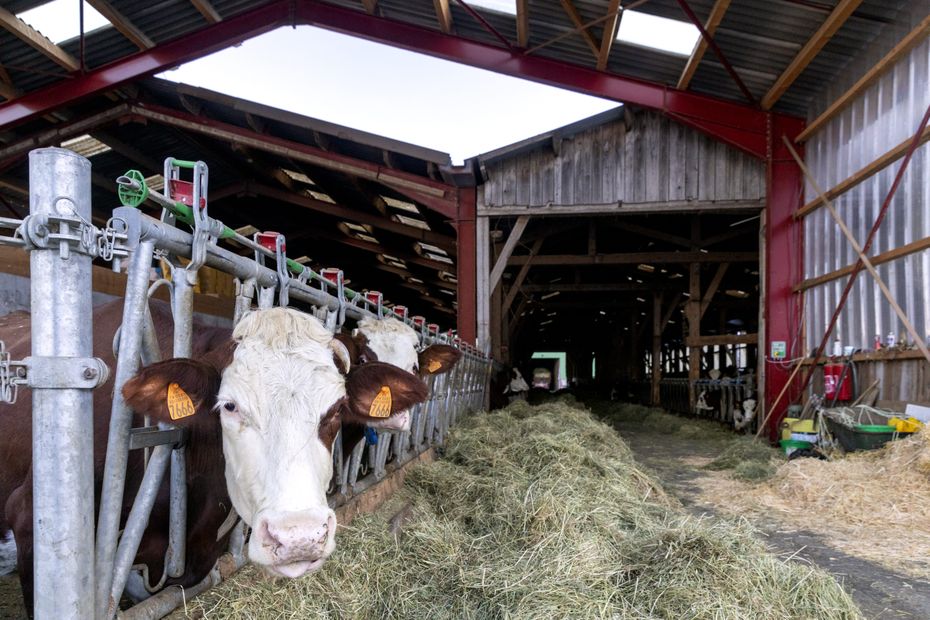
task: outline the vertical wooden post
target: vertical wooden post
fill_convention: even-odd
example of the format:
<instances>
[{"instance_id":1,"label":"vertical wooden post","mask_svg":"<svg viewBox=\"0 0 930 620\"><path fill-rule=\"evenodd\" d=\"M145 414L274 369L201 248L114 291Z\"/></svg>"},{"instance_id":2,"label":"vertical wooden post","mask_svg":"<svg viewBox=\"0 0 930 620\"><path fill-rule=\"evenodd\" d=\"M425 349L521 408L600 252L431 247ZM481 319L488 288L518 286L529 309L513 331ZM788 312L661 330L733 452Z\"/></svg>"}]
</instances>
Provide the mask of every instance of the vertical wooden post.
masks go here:
<instances>
[{"instance_id":1,"label":"vertical wooden post","mask_svg":"<svg viewBox=\"0 0 930 620\"><path fill-rule=\"evenodd\" d=\"M689 358L689 390L690 408L693 413L696 403L696 395L694 382L700 378L701 360L701 348L697 343L700 333L701 308L700 291L700 263L690 263L690 284L689 289L690 297L686 307L686 311L688 322Z\"/></svg>"},{"instance_id":2,"label":"vertical wooden post","mask_svg":"<svg viewBox=\"0 0 930 620\"><path fill-rule=\"evenodd\" d=\"M651 402L653 406L660 406L660 384L662 373L661 345L662 331L662 307L663 297L662 292L658 291L653 294L652 357L652 369Z\"/></svg>"}]
</instances>

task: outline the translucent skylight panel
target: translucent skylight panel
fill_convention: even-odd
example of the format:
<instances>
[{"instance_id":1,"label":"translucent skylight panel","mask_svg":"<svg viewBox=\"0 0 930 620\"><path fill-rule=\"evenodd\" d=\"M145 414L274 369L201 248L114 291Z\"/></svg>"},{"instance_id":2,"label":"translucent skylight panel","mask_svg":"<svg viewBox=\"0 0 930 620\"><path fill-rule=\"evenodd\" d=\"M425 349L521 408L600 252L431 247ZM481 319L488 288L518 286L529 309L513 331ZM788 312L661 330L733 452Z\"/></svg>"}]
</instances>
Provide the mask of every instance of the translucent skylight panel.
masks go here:
<instances>
[{"instance_id":1,"label":"translucent skylight panel","mask_svg":"<svg viewBox=\"0 0 930 620\"><path fill-rule=\"evenodd\" d=\"M110 151L111 147L89 135L87 134L61 142L61 147L72 151L84 157L89 158Z\"/></svg>"},{"instance_id":2,"label":"translucent skylight panel","mask_svg":"<svg viewBox=\"0 0 930 620\"><path fill-rule=\"evenodd\" d=\"M415 204L405 201L385 196L381 196L385 203L391 207L414 213L419 213L419 212Z\"/></svg>"},{"instance_id":3,"label":"translucent skylight panel","mask_svg":"<svg viewBox=\"0 0 930 620\"><path fill-rule=\"evenodd\" d=\"M430 230L429 225L425 222L421 220L414 218L409 217L399 214L395 214L393 217L399 222L403 224L425 230Z\"/></svg>"},{"instance_id":4,"label":"translucent skylight panel","mask_svg":"<svg viewBox=\"0 0 930 620\"><path fill-rule=\"evenodd\" d=\"M687 22L665 18L626 9L622 14L617 40L629 44L661 51L682 56L690 56L700 35L699 30L692 24Z\"/></svg>"},{"instance_id":5,"label":"translucent skylight panel","mask_svg":"<svg viewBox=\"0 0 930 620\"><path fill-rule=\"evenodd\" d=\"M301 172L288 169L285 168L281 170L291 179L308 185L315 185L314 181L305 174Z\"/></svg>"},{"instance_id":6,"label":"translucent skylight panel","mask_svg":"<svg viewBox=\"0 0 930 620\"><path fill-rule=\"evenodd\" d=\"M479 8L491 11L515 16L517 12L516 7L516 0L469 0L467 4L473 8Z\"/></svg>"},{"instance_id":7,"label":"translucent skylight panel","mask_svg":"<svg viewBox=\"0 0 930 620\"><path fill-rule=\"evenodd\" d=\"M55 43L59 44L79 36L81 30L79 4L74 0L54 0L29 10L18 13L17 17ZM84 2L84 30L85 34L103 27L112 26L109 21L86 2Z\"/></svg>"},{"instance_id":8,"label":"translucent skylight panel","mask_svg":"<svg viewBox=\"0 0 930 620\"><path fill-rule=\"evenodd\" d=\"M315 199L324 202L335 204L335 202L328 194L316 191L308 190L308 194Z\"/></svg>"}]
</instances>

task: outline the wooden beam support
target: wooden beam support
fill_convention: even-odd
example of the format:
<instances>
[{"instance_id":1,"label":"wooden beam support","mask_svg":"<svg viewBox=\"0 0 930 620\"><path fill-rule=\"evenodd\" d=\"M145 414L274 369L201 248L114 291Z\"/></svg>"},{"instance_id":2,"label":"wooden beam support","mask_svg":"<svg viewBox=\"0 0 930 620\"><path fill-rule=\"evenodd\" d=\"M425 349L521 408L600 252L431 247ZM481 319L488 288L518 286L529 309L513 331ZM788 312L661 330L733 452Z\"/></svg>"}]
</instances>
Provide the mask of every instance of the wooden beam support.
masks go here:
<instances>
[{"instance_id":1,"label":"wooden beam support","mask_svg":"<svg viewBox=\"0 0 930 620\"><path fill-rule=\"evenodd\" d=\"M81 67L79 61L32 27L24 22L5 8L0 7L0 26L56 63L70 72L78 71Z\"/></svg>"},{"instance_id":2,"label":"wooden beam support","mask_svg":"<svg viewBox=\"0 0 930 620\"><path fill-rule=\"evenodd\" d=\"M676 88L680 90L687 89L708 47L708 42L704 37L700 37L697 42L679 79ZM707 20L703 26L708 35L713 36L731 3L731 0L716 0L716 1Z\"/></svg>"},{"instance_id":3,"label":"wooden beam support","mask_svg":"<svg viewBox=\"0 0 930 620\"><path fill-rule=\"evenodd\" d=\"M930 236L921 239L886 252L868 257L872 265L879 265L890 262L906 256L930 249ZM855 263L813 278L806 279L794 287L794 292L800 292L846 276L852 273Z\"/></svg>"},{"instance_id":4,"label":"wooden beam support","mask_svg":"<svg viewBox=\"0 0 930 620\"><path fill-rule=\"evenodd\" d=\"M841 0L836 6L821 26L811 37L785 70L777 79L761 101L761 108L769 111L822 49L858 7L863 0Z\"/></svg>"},{"instance_id":5,"label":"wooden beam support","mask_svg":"<svg viewBox=\"0 0 930 620\"><path fill-rule=\"evenodd\" d=\"M909 148L913 138L909 137L881 156L832 188L828 189L825 193L826 198L832 200L850 190L887 167L891 164L904 156ZM795 219L800 219L821 207L822 203L819 199L815 199L800 207L795 213ZM930 124L922 130L919 140L919 145L925 144L930 139Z\"/></svg>"},{"instance_id":6,"label":"wooden beam support","mask_svg":"<svg viewBox=\"0 0 930 620\"><path fill-rule=\"evenodd\" d=\"M643 263L649 264L742 262L757 262L759 257L757 252L642 252L638 253L602 254L593 256L579 255L540 255L533 258L533 264L540 266L600 265L636 264ZM507 265L522 265L529 259L528 255L516 255L509 258Z\"/></svg>"},{"instance_id":7,"label":"wooden beam support","mask_svg":"<svg viewBox=\"0 0 930 620\"><path fill-rule=\"evenodd\" d=\"M450 0L433 0L438 23L441 31L445 34L451 34L453 30L453 21L450 4Z\"/></svg>"},{"instance_id":8,"label":"wooden beam support","mask_svg":"<svg viewBox=\"0 0 930 620\"><path fill-rule=\"evenodd\" d=\"M210 24L214 24L222 21L222 16L218 13L209 0L190 0L193 5Z\"/></svg>"},{"instance_id":9,"label":"wooden beam support","mask_svg":"<svg viewBox=\"0 0 930 620\"><path fill-rule=\"evenodd\" d=\"M690 200L631 203L571 204L552 204L544 206L518 205L485 206L479 209L477 216L556 215L574 216L613 215L617 216L646 214L699 213L756 212L765 206L764 199L760 200L734 200L712 201Z\"/></svg>"},{"instance_id":10,"label":"wooden beam support","mask_svg":"<svg viewBox=\"0 0 930 620\"><path fill-rule=\"evenodd\" d=\"M718 266L717 270L701 300L699 318L703 318L703 317L719 287L720 284L730 264L728 263L722 263Z\"/></svg>"},{"instance_id":11,"label":"wooden beam support","mask_svg":"<svg viewBox=\"0 0 930 620\"><path fill-rule=\"evenodd\" d=\"M660 382L662 374L661 346L662 332L662 309L663 297L662 293L657 291L653 295L652 320L652 357L651 380L651 403L654 408L660 406Z\"/></svg>"},{"instance_id":12,"label":"wooden beam support","mask_svg":"<svg viewBox=\"0 0 930 620\"><path fill-rule=\"evenodd\" d=\"M366 12L371 15L375 15L377 11L378 5L378 0L360 0Z\"/></svg>"},{"instance_id":13,"label":"wooden beam support","mask_svg":"<svg viewBox=\"0 0 930 620\"><path fill-rule=\"evenodd\" d=\"M701 348L706 346L727 345L754 344L758 344L758 333L751 334L731 335L699 336L695 338L691 337L687 338L686 344L690 347L692 351L697 351L699 354Z\"/></svg>"},{"instance_id":14,"label":"wooden beam support","mask_svg":"<svg viewBox=\"0 0 930 620\"><path fill-rule=\"evenodd\" d=\"M491 271L489 281L490 290L494 291L498 285L505 269L509 263L509 259L529 221L529 216L519 216L516 221ZM522 258L529 258L526 255Z\"/></svg>"},{"instance_id":15,"label":"wooden beam support","mask_svg":"<svg viewBox=\"0 0 930 620\"><path fill-rule=\"evenodd\" d=\"M633 292L661 290L666 291L680 291L680 287L669 284L648 283L640 284L633 282L587 283L560 283L528 284L521 285L523 293L552 292L557 291L561 292L584 293L609 292Z\"/></svg>"},{"instance_id":16,"label":"wooden beam support","mask_svg":"<svg viewBox=\"0 0 930 620\"><path fill-rule=\"evenodd\" d=\"M600 46L592 34L588 30L576 8L571 0L560 0L564 10L591 50L595 59L599 59L600 53Z\"/></svg>"},{"instance_id":17,"label":"wooden beam support","mask_svg":"<svg viewBox=\"0 0 930 620\"><path fill-rule=\"evenodd\" d=\"M855 83L852 87L835 100L826 110L810 123L806 127L795 139L796 142L804 142L857 97L900 58L924 40L930 32L930 15L928 15L890 51Z\"/></svg>"},{"instance_id":18,"label":"wooden beam support","mask_svg":"<svg viewBox=\"0 0 930 620\"><path fill-rule=\"evenodd\" d=\"M141 50L152 48L156 44L147 35L116 9L112 5L108 0L87 0L87 3L107 19L114 27L120 33Z\"/></svg>"},{"instance_id":19,"label":"wooden beam support","mask_svg":"<svg viewBox=\"0 0 930 620\"><path fill-rule=\"evenodd\" d=\"M521 288L531 266L532 258L537 255L545 239L541 238L535 241L530 249L529 260L522 265L503 302L503 308L505 313L510 307L518 293L521 292Z\"/></svg>"},{"instance_id":20,"label":"wooden beam support","mask_svg":"<svg viewBox=\"0 0 930 620\"><path fill-rule=\"evenodd\" d=\"M603 29L596 68L600 71L606 70L612 46L616 38L618 29L622 15L620 5L622 0L610 0L607 16L603 25Z\"/></svg>"},{"instance_id":21,"label":"wooden beam support","mask_svg":"<svg viewBox=\"0 0 930 620\"><path fill-rule=\"evenodd\" d=\"M659 231L646 227L626 222L613 221L608 224L617 229L654 239L663 241L690 249L698 249L690 239Z\"/></svg>"},{"instance_id":22,"label":"wooden beam support","mask_svg":"<svg viewBox=\"0 0 930 620\"><path fill-rule=\"evenodd\" d=\"M134 147L126 143L107 131L98 129L90 131L90 135L108 146L115 152L123 156L133 164L148 172L146 174L154 174L163 170L163 163L158 161Z\"/></svg>"},{"instance_id":23,"label":"wooden beam support","mask_svg":"<svg viewBox=\"0 0 930 620\"><path fill-rule=\"evenodd\" d=\"M675 296L672 301L662 318L661 325L661 329L663 332L671 320L676 310L678 309L679 303L683 295L679 292Z\"/></svg>"},{"instance_id":24,"label":"wooden beam support","mask_svg":"<svg viewBox=\"0 0 930 620\"><path fill-rule=\"evenodd\" d=\"M700 338L700 295L701 291L700 278L700 264L692 263L689 267L689 297L686 307L686 316L688 323L688 342L697 342ZM688 344L689 364L689 408L691 412L695 411L697 396L694 383L700 378L701 362L701 350L697 345ZM691 235L697 240L698 234Z\"/></svg>"},{"instance_id":25,"label":"wooden beam support","mask_svg":"<svg viewBox=\"0 0 930 620\"><path fill-rule=\"evenodd\" d=\"M517 31L518 47L525 49L528 47L529 39L530 35L529 30L529 0L516 0L516 17Z\"/></svg>"},{"instance_id":26,"label":"wooden beam support","mask_svg":"<svg viewBox=\"0 0 930 620\"><path fill-rule=\"evenodd\" d=\"M405 225L383 217L340 205L318 200L311 197L270 187L265 185L248 183L247 190L258 195L361 224L367 224L382 230L439 246L446 250L454 255L456 245L453 237L427 230Z\"/></svg>"}]
</instances>

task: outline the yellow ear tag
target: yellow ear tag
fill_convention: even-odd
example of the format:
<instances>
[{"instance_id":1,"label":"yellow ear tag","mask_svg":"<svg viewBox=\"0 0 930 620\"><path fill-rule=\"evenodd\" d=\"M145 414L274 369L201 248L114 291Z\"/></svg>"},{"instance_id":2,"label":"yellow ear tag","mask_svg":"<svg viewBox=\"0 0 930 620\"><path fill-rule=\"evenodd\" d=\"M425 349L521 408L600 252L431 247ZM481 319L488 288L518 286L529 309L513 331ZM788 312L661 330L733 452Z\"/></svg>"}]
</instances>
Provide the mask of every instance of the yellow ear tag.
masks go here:
<instances>
[{"instance_id":1,"label":"yellow ear tag","mask_svg":"<svg viewBox=\"0 0 930 620\"><path fill-rule=\"evenodd\" d=\"M430 374L434 373L442 367L442 363L437 360L431 360L428 366L428 370Z\"/></svg>"},{"instance_id":2,"label":"yellow ear tag","mask_svg":"<svg viewBox=\"0 0 930 620\"><path fill-rule=\"evenodd\" d=\"M178 420L192 415L196 412L193 402L186 392L176 383L172 383L168 385L167 394L167 404L171 420Z\"/></svg>"},{"instance_id":3,"label":"yellow ear tag","mask_svg":"<svg viewBox=\"0 0 930 620\"><path fill-rule=\"evenodd\" d=\"M390 417L392 405L392 397L390 388L387 386L382 386L379 392L372 401L369 412L369 417L382 418Z\"/></svg>"}]
</instances>

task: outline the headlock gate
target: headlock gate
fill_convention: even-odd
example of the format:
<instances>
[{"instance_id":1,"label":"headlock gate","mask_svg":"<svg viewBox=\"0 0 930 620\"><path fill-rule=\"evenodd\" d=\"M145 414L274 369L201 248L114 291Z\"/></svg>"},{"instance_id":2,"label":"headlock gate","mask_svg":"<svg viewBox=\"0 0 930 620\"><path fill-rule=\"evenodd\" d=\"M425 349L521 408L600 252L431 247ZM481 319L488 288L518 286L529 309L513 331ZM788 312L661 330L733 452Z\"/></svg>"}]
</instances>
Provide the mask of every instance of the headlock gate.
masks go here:
<instances>
[{"instance_id":1,"label":"headlock gate","mask_svg":"<svg viewBox=\"0 0 930 620\"><path fill-rule=\"evenodd\" d=\"M30 214L23 220L0 218L0 230L16 231L0 238L0 244L19 246L31 253L32 355L24 360L10 360L0 344L0 401L13 402L21 386L33 389L35 618L112 618L128 581L156 591L185 570L187 510L186 451L182 430L166 424L131 429L133 413L122 397L122 385L144 366L162 359L148 302L157 288L169 288L174 326L173 357L190 357L192 348L194 284L197 271L204 264L236 278L235 323L251 309L300 303L335 334L347 319L396 317L416 329L421 347L436 343L452 344L464 354L449 374L429 376L430 399L414 408L409 432L370 431L344 462L340 435L333 447L334 475L328 496L331 508L377 483L390 471L442 442L459 415L485 406L491 364L477 349L419 317L406 317L406 308L385 309L380 294L355 292L344 285L341 270L318 272L286 258L284 236L258 233L254 239L245 238L208 215L207 167L201 162L165 160L165 195L147 189L141 174L132 171L118 180L121 202L103 228L91 224L91 162L68 150L49 148L30 152ZM113 346L118 352L108 442L98 522L94 528L94 495L92 390L107 381L110 370L92 353L92 260L111 261L116 272L125 259L129 262L122 322ZM157 494L166 475L170 486L169 537L163 576L133 573L133 562ZM146 472L123 530L119 529L129 451L146 450ZM124 613L124 617L160 617L181 602L180 588L166 588ZM234 527L229 550L238 566L244 562L245 525L240 521ZM171 264L171 277L150 282L151 267L156 256ZM135 208L149 198L164 208L160 221ZM255 252L248 258L216 245L219 239L228 239ZM219 581L216 567L196 588L187 588L187 597ZM192 227L190 233L175 226L178 220ZM193 175L193 181L181 181L182 172Z\"/></svg>"}]
</instances>

